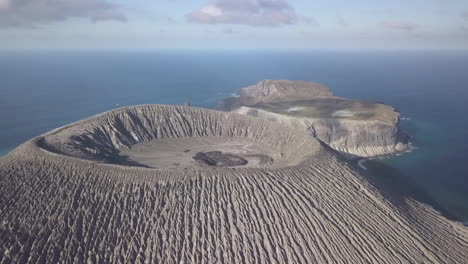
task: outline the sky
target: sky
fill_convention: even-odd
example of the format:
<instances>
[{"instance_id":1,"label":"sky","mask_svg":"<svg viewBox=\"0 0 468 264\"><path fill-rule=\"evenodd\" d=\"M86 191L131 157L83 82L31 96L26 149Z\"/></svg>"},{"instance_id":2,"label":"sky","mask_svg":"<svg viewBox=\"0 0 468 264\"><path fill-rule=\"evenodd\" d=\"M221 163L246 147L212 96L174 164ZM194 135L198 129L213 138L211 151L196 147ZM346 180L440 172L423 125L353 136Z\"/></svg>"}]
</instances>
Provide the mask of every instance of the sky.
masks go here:
<instances>
[{"instance_id":1,"label":"sky","mask_svg":"<svg viewBox=\"0 0 468 264\"><path fill-rule=\"evenodd\" d=\"M0 0L0 49L79 50L97 49L116 50L201 50L255 50L280 49L291 50L314 49L348 49L355 50L382 49L399 50L468 49L468 0L361 0L349 1L325 0L131 0Z\"/></svg>"}]
</instances>

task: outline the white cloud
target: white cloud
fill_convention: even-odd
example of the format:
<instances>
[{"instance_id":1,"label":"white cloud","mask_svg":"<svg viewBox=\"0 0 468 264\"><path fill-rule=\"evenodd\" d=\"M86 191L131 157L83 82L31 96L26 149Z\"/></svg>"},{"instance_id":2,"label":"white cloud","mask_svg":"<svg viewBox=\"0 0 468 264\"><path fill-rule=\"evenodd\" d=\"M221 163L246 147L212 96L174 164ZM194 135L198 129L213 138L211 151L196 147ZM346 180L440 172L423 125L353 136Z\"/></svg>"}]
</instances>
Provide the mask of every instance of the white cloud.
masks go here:
<instances>
[{"instance_id":1,"label":"white cloud","mask_svg":"<svg viewBox=\"0 0 468 264\"><path fill-rule=\"evenodd\" d=\"M466 20L468 20L468 11L462 11L460 14L460 16Z\"/></svg>"},{"instance_id":2,"label":"white cloud","mask_svg":"<svg viewBox=\"0 0 468 264\"><path fill-rule=\"evenodd\" d=\"M118 6L109 2L109 0L24 0L18 1L4 0L0 0L0 27L35 27L36 25L65 20L72 17L78 17L87 18L94 22L102 20L111 20L124 21L126 20L123 14L119 12Z\"/></svg>"},{"instance_id":3,"label":"white cloud","mask_svg":"<svg viewBox=\"0 0 468 264\"><path fill-rule=\"evenodd\" d=\"M400 30L407 31L411 31L415 30L418 26L415 24L405 22L401 21L386 21L382 23L383 26L390 29Z\"/></svg>"},{"instance_id":4,"label":"white cloud","mask_svg":"<svg viewBox=\"0 0 468 264\"><path fill-rule=\"evenodd\" d=\"M0 10L5 10L9 8L10 6L10 0L0 0Z\"/></svg>"},{"instance_id":5,"label":"white cloud","mask_svg":"<svg viewBox=\"0 0 468 264\"><path fill-rule=\"evenodd\" d=\"M212 24L239 24L255 26L277 26L291 24L308 21L315 21L311 18L302 17L297 15L295 9L284 0L218 0L218 1L190 13L186 15L188 21L193 23Z\"/></svg>"},{"instance_id":6,"label":"white cloud","mask_svg":"<svg viewBox=\"0 0 468 264\"><path fill-rule=\"evenodd\" d=\"M215 5L210 5L201 9L200 12L207 15L208 16L218 17L222 15L223 14L223 10Z\"/></svg>"},{"instance_id":7,"label":"white cloud","mask_svg":"<svg viewBox=\"0 0 468 264\"><path fill-rule=\"evenodd\" d=\"M345 27L349 26L348 22L343 18L345 17L339 16L337 18L337 22L339 26L344 27Z\"/></svg>"}]
</instances>

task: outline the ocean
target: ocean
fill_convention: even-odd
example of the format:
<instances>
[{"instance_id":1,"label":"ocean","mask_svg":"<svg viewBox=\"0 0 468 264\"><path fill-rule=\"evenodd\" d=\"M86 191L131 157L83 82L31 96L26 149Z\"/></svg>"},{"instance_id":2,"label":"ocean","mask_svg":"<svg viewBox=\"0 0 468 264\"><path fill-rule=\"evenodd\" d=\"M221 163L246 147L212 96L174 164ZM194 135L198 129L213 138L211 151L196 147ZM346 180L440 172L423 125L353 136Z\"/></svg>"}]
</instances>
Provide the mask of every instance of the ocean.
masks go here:
<instances>
[{"instance_id":1,"label":"ocean","mask_svg":"<svg viewBox=\"0 0 468 264\"><path fill-rule=\"evenodd\" d=\"M112 109L130 105L147 104L182 104L188 100L192 106L213 108L220 99L230 96L239 89L265 79L284 79L313 81L326 85L339 97L380 101L396 107L402 114L401 126L410 136L415 149L410 153L396 157L369 162L368 166L371 172L382 181L424 196L423 201L442 209L458 219L468 222L468 52L458 51L296 51L274 51L132 52L29 52L0 52L0 155L4 155L25 141L54 128Z\"/></svg>"}]
</instances>

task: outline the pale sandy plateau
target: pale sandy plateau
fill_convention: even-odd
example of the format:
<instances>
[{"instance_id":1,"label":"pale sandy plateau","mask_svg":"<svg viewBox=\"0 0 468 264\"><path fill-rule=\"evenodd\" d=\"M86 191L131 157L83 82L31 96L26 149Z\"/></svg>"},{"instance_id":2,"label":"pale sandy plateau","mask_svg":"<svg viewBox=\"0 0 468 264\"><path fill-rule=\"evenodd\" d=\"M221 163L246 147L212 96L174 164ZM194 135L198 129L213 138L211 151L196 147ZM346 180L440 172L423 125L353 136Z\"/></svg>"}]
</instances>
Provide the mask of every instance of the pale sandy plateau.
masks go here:
<instances>
[{"instance_id":1,"label":"pale sandy plateau","mask_svg":"<svg viewBox=\"0 0 468 264\"><path fill-rule=\"evenodd\" d=\"M309 133L313 136L341 153L353 158L362 158L377 157L401 153L410 149L407 135L399 129L400 114L392 107L378 102L360 101L336 97L327 87L319 84L300 81L278 80L264 80L255 85L240 89L236 97L227 98L219 102L217 109L260 118L285 124L296 129L300 129Z\"/></svg>"}]
</instances>

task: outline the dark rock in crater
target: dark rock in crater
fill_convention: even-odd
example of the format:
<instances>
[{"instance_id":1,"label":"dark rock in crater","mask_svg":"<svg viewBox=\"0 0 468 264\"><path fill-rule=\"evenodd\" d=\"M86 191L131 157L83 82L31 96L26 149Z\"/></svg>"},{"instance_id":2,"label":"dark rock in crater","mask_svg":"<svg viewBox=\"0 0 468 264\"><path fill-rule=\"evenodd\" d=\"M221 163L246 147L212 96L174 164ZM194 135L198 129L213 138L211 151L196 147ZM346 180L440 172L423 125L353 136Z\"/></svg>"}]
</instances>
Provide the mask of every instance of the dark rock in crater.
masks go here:
<instances>
[{"instance_id":1,"label":"dark rock in crater","mask_svg":"<svg viewBox=\"0 0 468 264\"><path fill-rule=\"evenodd\" d=\"M238 156L231 154L227 153L223 153L220 151L214 151L210 152L199 152L192 158L202 164L210 166L231 167L237 166L241 166L245 165L249 162L248 161Z\"/></svg>"}]
</instances>

